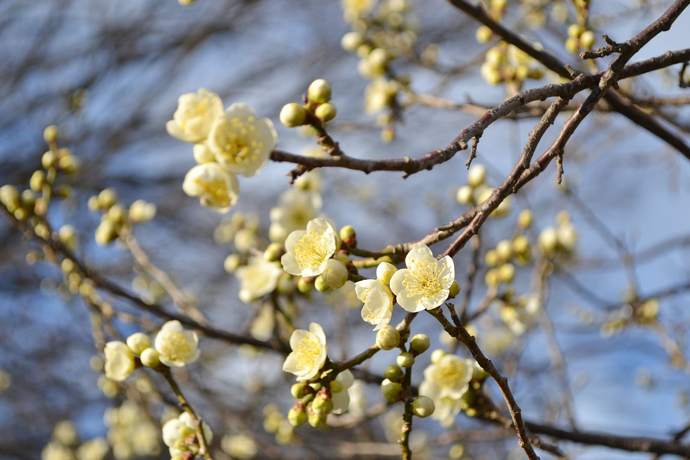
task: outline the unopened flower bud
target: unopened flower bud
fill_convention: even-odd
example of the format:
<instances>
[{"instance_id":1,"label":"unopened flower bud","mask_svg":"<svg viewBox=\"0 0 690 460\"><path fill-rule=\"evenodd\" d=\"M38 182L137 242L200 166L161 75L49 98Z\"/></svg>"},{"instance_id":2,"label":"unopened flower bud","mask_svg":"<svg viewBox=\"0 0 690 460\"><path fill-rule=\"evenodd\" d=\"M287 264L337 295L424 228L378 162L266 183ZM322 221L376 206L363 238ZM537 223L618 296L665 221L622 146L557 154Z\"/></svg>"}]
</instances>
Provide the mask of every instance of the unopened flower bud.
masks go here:
<instances>
[{"instance_id":1,"label":"unopened flower bud","mask_svg":"<svg viewBox=\"0 0 690 460\"><path fill-rule=\"evenodd\" d=\"M108 220L103 220L97 228L95 232L95 239L97 244L101 246L105 246L112 241L117 237L117 232L115 226L112 221Z\"/></svg>"},{"instance_id":2,"label":"unopened flower bud","mask_svg":"<svg viewBox=\"0 0 690 460\"><path fill-rule=\"evenodd\" d=\"M59 168L66 173L69 174L76 172L80 168L80 163L78 159L73 155L69 154L59 158L58 163Z\"/></svg>"},{"instance_id":3,"label":"unopened flower bud","mask_svg":"<svg viewBox=\"0 0 690 460\"><path fill-rule=\"evenodd\" d=\"M326 80L322 79L317 79L309 85L308 92L309 100L321 104L325 103L330 100L332 91L331 86Z\"/></svg>"},{"instance_id":4,"label":"unopened flower bud","mask_svg":"<svg viewBox=\"0 0 690 460\"><path fill-rule=\"evenodd\" d=\"M41 159L41 163L44 169L48 169L54 167L55 164L57 160L57 158L54 152L52 151L48 151L43 154L43 155Z\"/></svg>"},{"instance_id":5,"label":"unopened flower bud","mask_svg":"<svg viewBox=\"0 0 690 460\"><path fill-rule=\"evenodd\" d=\"M131 335L127 338L126 343L128 347L133 353L140 356L143 351L151 346L151 344L149 336L142 332L138 332Z\"/></svg>"},{"instance_id":6,"label":"unopened flower bud","mask_svg":"<svg viewBox=\"0 0 690 460\"><path fill-rule=\"evenodd\" d=\"M493 267L497 265L498 261L498 256L496 250L488 250L485 256L485 262L488 267Z\"/></svg>"},{"instance_id":7,"label":"unopened flower bud","mask_svg":"<svg viewBox=\"0 0 690 460\"><path fill-rule=\"evenodd\" d=\"M233 273L240 266L241 262L241 257L237 254L231 254L226 257L224 264L224 268L227 273Z\"/></svg>"},{"instance_id":8,"label":"unopened flower bud","mask_svg":"<svg viewBox=\"0 0 690 460\"><path fill-rule=\"evenodd\" d=\"M297 289L303 294L307 294L313 290L314 286L314 282L313 278L309 279L301 278L298 281L297 285Z\"/></svg>"},{"instance_id":9,"label":"unopened flower bud","mask_svg":"<svg viewBox=\"0 0 690 460\"><path fill-rule=\"evenodd\" d=\"M498 243L496 250L498 259L503 262L507 261L511 258L513 254L513 250L511 242L507 240L503 240Z\"/></svg>"},{"instance_id":10,"label":"unopened flower bud","mask_svg":"<svg viewBox=\"0 0 690 460\"><path fill-rule=\"evenodd\" d=\"M409 368L413 366L415 361L414 355L412 353L406 352L402 352L396 359L396 363L401 367L405 368Z\"/></svg>"},{"instance_id":11,"label":"unopened flower bud","mask_svg":"<svg viewBox=\"0 0 690 460\"><path fill-rule=\"evenodd\" d=\"M460 293L461 289L460 284L456 281L458 280L454 280L449 289L449 298L453 298L457 296Z\"/></svg>"},{"instance_id":12,"label":"unopened flower bud","mask_svg":"<svg viewBox=\"0 0 690 460\"><path fill-rule=\"evenodd\" d=\"M322 275L320 275L315 279L314 284L314 286L318 291L323 293L328 292L333 289L325 282L325 281Z\"/></svg>"},{"instance_id":13,"label":"unopened flower bud","mask_svg":"<svg viewBox=\"0 0 690 460\"><path fill-rule=\"evenodd\" d=\"M593 49L592 48L596 39L596 37L593 31L589 30L583 32L580 38L580 42L583 48L587 50Z\"/></svg>"},{"instance_id":14,"label":"unopened flower bud","mask_svg":"<svg viewBox=\"0 0 690 460\"><path fill-rule=\"evenodd\" d=\"M400 334L398 330L392 326L388 325L378 331L376 337L376 344L380 349L385 350L391 350L399 346L400 342Z\"/></svg>"},{"instance_id":15,"label":"unopened flower bud","mask_svg":"<svg viewBox=\"0 0 690 460\"><path fill-rule=\"evenodd\" d=\"M384 379L381 385L381 389L382 393L386 400L392 403L397 402L402 397L403 388L401 384L396 382L393 382L388 379Z\"/></svg>"},{"instance_id":16,"label":"unopened flower bud","mask_svg":"<svg viewBox=\"0 0 690 460\"><path fill-rule=\"evenodd\" d=\"M116 224L124 222L127 213L122 205L114 204L108 211L107 216L109 220Z\"/></svg>"},{"instance_id":17,"label":"unopened flower bud","mask_svg":"<svg viewBox=\"0 0 690 460\"><path fill-rule=\"evenodd\" d=\"M337 110L336 106L330 103L325 103L318 106L315 111L315 115L320 119L325 122L331 121L335 118L337 114Z\"/></svg>"},{"instance_id":18,"label":"unopened flower bud","mask_svg":"<svg viewBox=\"0 0 690 460\"><path fill-rule=\"evenodd\" d=\"M70 250L74 250L76 246L76 233L74 227L70 225L64 225L58 230L58 235L61 242Z\"/></svg>"},{"instance_id":19,"label":"unopened flower bud","mask_svg":"<svg viewBox=\"0 0 690 460\"><path fill-rule=\"evenodd\" d=\"M468 174L468 185L475 188L483 184L486 178L486 166L478 164L471 167Z\"/></svg>"},{"instance_id":20,"label":"unopened flower bud","mask_svg":"<svg viewBox=\"0 0 690 460\"><path fill-rule=\"evenodd\" d=\"M577 244L578 238L577 232L572 224L568 222L567 224L560 225L557 231L557 236L558 242L563 249L567 252L572 252Z\"/></svg>"},{"instance_id":21,"label":"unopened flower bud","mask_svg":"<svg viewBox=\"0 0 690 460\"><path fill-rule=\"evenodd\" d=\"M382 262L377 266L376 275L378 281L388 286L393 275L397 272L397 268L393 265L387 262Z\"/></svg>"},{"instance_id":22,"label":"unopened flower bud","mask_svg":"<svg viewBox=\"0 0 690 460\"><path fill-rule=\"evenodd\" d=\"M506 283L509 283L513 281L515 273L515 266L509 263L507 263L498 268L499 272L498 273L501 280Z\"/></svg>"},{"instance_id":23,"label":"unopened flower bud","mask_svg":"<svg viewBox=\"0 0 690 460\"><path fill-rule=\"evenodd\" d=\"M351 52L355 52L361 45L365 43L365 38L363 34L355 31L347 33L343 36L340 43L342 48L346 51Z\"/></svg>"},{"instance_id":24,"label":"unopened flower bud","mask_svg":"<svg viewBox=\"0 0 690 460\"><path fill-rule=\"evenodd\" d=\"M349 274L347 268L339 260L331 259L327 261L323 274L320 276L323 280L330 288L337 289L342 287L348 279Z\"/></svg>"},{"instance_id":25,"label":"unopened flower bud","mask_svg":"<svg viewBox=\"0 0 690 460\"><path fill-rule=\"evenodd\" d=\"M557 247L558 243L558 237L556 229L552 227L548 227L543 230L539 236L538 241L539 246L543 253L550 253L554 252Z\"/></svg>"},{"instance_id":26,"label":"unopened flower bud","mask_svg":"<svg viewBox=\"0 0 690 460\"><path fill-rule=\"evenodd\" d=\"M117 193L115 189L111 188L107 188L99 193L98 198L98 202L99 208L104 209L110 208L112 206L117 202Z\"/></svg>"},{"instance_id":27,"label":"unopened flower bud","mask_svg":"<svg viewBox=\"0 0 690 460\"><path fill-rule=\"evenodd\" d=\"M492 38L493 34L493 32L486 26L480 26L477 30L475 35L477 42L482 43L486 43Z\"/></svg>"},{"instance_id":28,"label":"unopened flower bud","mask_svg":"<svg viewBox=\"0 0 690 460\"><path fill-rule=\"evenodd\" d=\"M311 407L313 411L323 415L329 414L333 409L333 403L331 398L325 393L320 392L312 402Z\"/></svg>"},{"instance_id":29,"label":"unopened flower bud","mask_svg":"<svg viewBox=\"0 0 690 460\"><path fill-rule=\"evenodd\" d=\"M404 377L404 371L397 365L394 364L387 366L384 372L384 377L389 380L393 382L401 382Z\"/></svg>"},{"instance_id":30,"label":"unopened flower bud","mask_svg":"<svg viewBox=\"0 0 690 460\"><path fill-rule=\"evenodd\" d=\"M35 192L40 192L45 182L45 172L42 170L36 170L32 175L30 179L30 188Z\"/></svg>"},{"instance_id":31,"label":"unopened flower bud","mask_svg":"<svg viewBox=\"0 0 690 460\"><path fill-rule=\"evenodd\" d=\"M43 134L44 139L47 144L53 144L57 142L58 130L56 126L55 125L51 125L47 127L46 127Z\"/></svg>"},{"instance_id":32,"label":"unopened flower bud","mask_svg":"<svg viewBox=\"0 0 690 460\"><path fill-rule=\"evenodd\" d=\"M356 245L356 232L354 228L350 225L346 225L339 230L340 237L346 244L351 245Z\"/></svg>"},{"instance_id":33,"label":"unopened flower bud","mask_svg":"<svg viewBox=\"0 0 690 460\"><path fill-rule=\"evenodd\" d=\"M308 422L311 426L316 428L324 426L326 424L326 420L327 414L320 414L312 410L308 417Z\"/></svg>"},{"instance_id":34,"label":"unopened flower bud","mask_svg":"<svg viewBox=\"0 0 690 460\"><path fill-rule=\"evenodd\" d=\"M343 390L343 386L341 382L336 380L330 382L329 386L331 393L339 393Z\"/></svg>"},{"instance_id":35,"label":"unopened flower bud","mask_svg":"<svg viewBox=\"0 0 690 460\"><path fill-rule=\"evenodd\" d=\"M435 405L432 399L427 396L417 396L412 403L412 410L415 415L421 418L427 417L433 414L435 410Z\"/></svg>"},{"instance_id":36,"label":"unopened flower bud","mask_svg":"<svg viewBox=\"0 0 690 460\"><path fill-rule=\"evenodd\" d=\"M273 262L278 261L285 252L284 248L283 248L282 244L274 242L270 244L264 252L264 258L266 261Z\"/></svg>"},{"instance_id":37,"label":"unopened flower bud","mask_svg":"<svg viewBox=\"0 0 690 460\"><path fill-rule=\"evenodd\" d=\"M296 127L300 126L304 124L306 119L306 111L303 106L297 103L289 103L284 106L281 111L279 116L281 123L287 127Z\"/></svg>"},{"instance_id":38,"label":"unopened flower bud","mask_svg":"<svg viewBox=\"0 0 690 460\"><path fill-rule=\"evenodd\" d=\"M291 425L295 427L302 425L307 422L308 417L304 408L301 404L295 406L291 408L288 414L287 418Z\"/></svg>"},{"instance_id":39,"label":"unopened flower bud","mask_svg":"<svg viewBox=\"0 0 690 460\"><path fill-rule=\"evenodd\" d=\"M518 222L518 227L522 228L523 229L527 228L531 225L533 216L531 211L528 209L524 209L526 210L521 211L518 217L517 224Z\"/></svg>"},{"instance_id":40,"label":"unopened flower bud","mask_svg":"<svg viewBox=\"0 0 690 460\"><path fill-rule=\"evenodd\" d=\"M149 203L143 200L137 200L130 205L128 213L129 219L133 222L147 222L151 220L155 217L156 211L156 205L152 203Z\"/></svg>"},{"instance_id":41,"label":"unopened flower bud","mask_svg":"<svg viewBox=\"0 0 690 460\"><path fill-rule=\"evenodd\" d=\"M570 37L566 40L565 45L565 49L569 52L573 54L577 54L579 50L579 40L574 37Z\"/></svg>"},{"instance_id":42,"label":"unopened flower bud","mask_svg":"<svg viewBox=\"0 0 690 460\"><path fill-rule=\"evenodd\" d=\"M485 284L489 287L497 287L501 280L499 270L494 268L488 271L485 276Z\"/></svg>"},{"instance_id":43,"label":"unopened flower bud","mask_svg":"<svg viewBox=\"0 0 690 460\"><path fill-rule=\"evenodd\" d=\"M146 348L141 352L140 359L141 363L145 366L151 368L156 368L160 363L158 351L154 348Z\"/></svg>"},{"instance_id":44,"label":"unopened flower bud","mask_svg":"<svg viewBox=\"0 0 690 460\"><path fill-rule=\"evenodd\" d=\"M474 192L472 186L466 185L459 188L456 195L456 199L459 204L465 205L469 205L473 203L474 196L473 195Z\"/></svg>"},{"instance_id":45,"label":"unopened flower bud","mask_svg":"<svg viewBox=\"0 0 690 460\"><path fill-rule=\"evenodd\" d=\"M430 340L428 335L424 334L415 334L410 340L410 350L418 355L423 353L429 348L430 344Z\"/></svg>"},{"instance_id":46,"label":"unopened flower bud","mask_svg":"<svg viewBox=\"0 0 690 460\"><path fill-rule=\"evenodd\" d=\"M302 383L295 383L297 384L293 384L291 388L291 392L292 396L296 399L301 399L305 394L304 389L305 391L306 384Z\"/></svg>"}]
</instances>

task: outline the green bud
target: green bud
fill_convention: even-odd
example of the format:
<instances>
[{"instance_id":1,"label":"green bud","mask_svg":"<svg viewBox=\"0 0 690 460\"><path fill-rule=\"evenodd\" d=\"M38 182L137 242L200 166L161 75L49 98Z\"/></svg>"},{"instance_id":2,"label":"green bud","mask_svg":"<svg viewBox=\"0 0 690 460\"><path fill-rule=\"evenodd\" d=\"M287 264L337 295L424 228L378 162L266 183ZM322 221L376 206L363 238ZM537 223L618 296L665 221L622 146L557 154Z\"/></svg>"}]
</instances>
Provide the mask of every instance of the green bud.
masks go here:
<instances>
[{"instance_id":1,"label":"green bud","mask_svg":"<svg viewBox=\"0 0 690 460\"><path fill-rule=\"evenodd\" d=\"M326 282L320 274L316 279L314 283L314 287L320 292L324 293L330 291L332 288Z\"/></svg>"},{"instance_id":2,"label":"green bud","mask_svg":"<svg viewBox=\"0 0 690 460\"><path fill-rule=\"evenodd\" d=\"M393 382L387 379L384 379L381 386L382 393L386 400L392 403L399 401L401 397L403 392L403 386L399 383Z\"/></svg>"},{"instance_id":3,"label":"green bud","mask_svg":"<svg viewBox=\"0 0 690 460\"><path fill-rule=\"evenodd\" d=\"M304 395L305 397L304 389L305 391L306 384L302 383L296 383L291 386L291 392L292 396L296 399L301 399Z\"/></svg>"},{"instance_id":4,"label":"green bud","mask_svg":"<svg viewBox=\"0 0 690 460\"><path fill-rule=\"evenodd\" d=\"M128 347L134 354L139 355L146 349L151 346L151 344L149 336L142 332L138 332L131 335L126 339L126 343Z\"/></svg>"},{"instance_id":5,"label":"green bud","mask_svg":"<svg viewBox=\"0 0 690 460\"><path fill-rule=\"evenodd\" d=\"M111 206L107 214L108 219L112 221L114 224L118 224L124 222L127 216L127 212L122 205L116 204Z\"/></svg>"},{"instance_id":6,"label":"green bud","mask_svg":"<svg viewBox=\"0 0 690 460\"><path fill-rule=\"evenodd\" d=\"M88 204L88 209L93 212L98 211L100 208L98 197L99 196L92 196L88 199L87 206Z\"/></svg>"},{"instance_id":7,"label":"green bud","mask_svg":"<svg viewBox=\"0 0 690 460\"><path fill-rule=\"evenodd\" d=\"M320 414L316 412L312 411L311 411L308 417L308 422L311 426L316 428L320 427L325 426L327 414Z\"/></svg>"},{"instance_id":8,"label":"green bud","mask_svg":"<svg viewBox=\"0 0 690 460\"><path fill-rule=\"evenodd\" d=\"M58 161L58 165L60 169L64 171L65 173L70 174L76 172L79 168L80 164L78 159L73 155L65 155L60 157Z\"/></svg>"},{"instance_id":9,"label":"green bud","mask_svg":"<svg viewBox=\"0 0 690 460\"><path fill-rule=\"evenodd\" d=\"M305 278L300 278L297 284L297 288L301 293L306 294L307 294L312 291L314 287L314 283L313 278L309 280Z\"/></svg>"},{"instance_id":10,"label":"green bud","mask_svg":"<svg viewBox=\"0 0 690 460\"><path fill-rule=\"evenodd\" d=\"M282 273L279 278L277 285L277 292L282 295L289 295L293 293L295 289L295 285L294 278L290 275L286 273Z\"/></svg>"},{"instance_id":11,"label":"green bud","mask_svg":"<svg viewBox=\"0 0 690 460\"><path fill-rule=\"evenodd\" d=\"M297 405L289 410L287 418L291 425L295 427L302 425L307 422L308 417L306 412L301 404Z\"/></svg>"},{"instance_id":12,"label":"green bud","mask_svg":"<svg viewBox=\"0 0 690 460\"><path fill-rule=\"evenodd\" d=\"M345 51L352 52L356 52L359 47L365 43L365 38L363 34L355 31L347 33L342 37L341 42L341 46Z\"/></svg>"},{"instance_id":13,"label":"green bud","mask_svg":"<svg viewBox=\"0 0 690 460\"><path fill-rule=\"evenodd\" d=\"M102 246L106 245L112 241L117 237L117 233L116 228L112 221L108 220L103 220L95 231L95 238L98 245Z\"/></svg>"},{"instance_id":14,"label":"green bud","mask_svg":"<svg viewBox=\"0 0 690 460\"><path fill-rule=\"evenodd\" d=\"M514 278L515 272L515 266L509 263L505 263L498 270L498 275L501 281L508 283L512 282Z\"/></svg>"},{"instance_id":15,"label":"green bud","mask_svg":"<svg viewBox=\"0 0 690 460\"><path fill-rule=\"evenodd\" d=\"M281 123L287 127L297 127L303 125L305 122L307 113L303 106L297 103L289 103L284 106L281 111L279 116Z\"/></svg>"},{"instance_id":16,"label":"green bud","mask_svg":"<svg viewBox=\"0 0 690 460\"><path fill-rule=\"evenodd\" d=\"M309 85L308 92L309 100L316 103L322 104L327 103L331 99L331 95L332 91L331 86L326 80L322 79L317 79Z\"/></svg>"},{"instance_id":17,"label":"green bud","mask_svg":"<svg viewBox=\"0 0 690 460\"><path fill-rule=\"evenodd\" d=\"M453 298L457 296L460 292L461 288L457 280L454 280L449 290L449 298Z\"/></svg>"},{"instance_id":18,"label":"green bud","mask_svg":"<svg viewBox=\"0 0 690 460\"><path fill-rule=\"evenodd\" d=\"M483 184L486 178L486 166L478 164L471 167L468 173L468 185L475 188Z\"/></svg>"},{"instance_id":19,"label":"green bud","mask_svg":"<svg viewBox=\"0 0 690 460\"><path fill-rule=\"evenodd\" d=\"M404 371L398 366L393 364L386 367L384 374L385 378L393 382L401 382L404 377Z\"/></svg>"},{"instance_id":20,"label":"green bud","mask_svg":"<svg viewBox=\"0 0 690 460\"><path fill-rule=\"evenodd\" d=\"M241 257L237 254L231 254L226 257L224 264L224 268L227 273L233 273L241 264Z\"/></svg>"},{"instance_id":21,"label":"green bud","mask_svg":"<svg viewBox=\"0 0 690 460\"><path fill-rule=\"evenodd\" d=\"M51 125L46 128L45 129L43 134L44 140L47 144L53 144L57 142L58 130L56 126L55 125Z\"/></svg>"},{"instance_id":22,"label":"green bud","mask_svg":"<svg viewBox=\"0 0 690 460\"><path fill-rule=\"evenodd\" d=\"M325 103L318 106L315 111L315 115L320 119L325 122L331 121L336 117L337 113L337 108L333 104Z\"/></svg>"},{"instance_id":23,"label":"green bud","mask_svg":"<svg viewBox=\"0 0 690 460\"><path fill-rule=\"evenodd\" d=\"M507 240L503 240L498 243L496 248L497 258L503 262L509 261L513 254L513 250L511 242Z\"/></svg>"},{"instance_id":24,"label":"green bud","mask_svg":"<svg viewBox=\"0 0 690 460\"><path fill-rule=\"evenodd\" d=\"M521 211L518 217L518 221L517 222L519 227L523 229L527 228L531 225L532 221L532 212L528 209L526 209Z\"/></svg>"},{"instance_id":25,"label":"green bud","mask_svg":"<svg viewBox=\"0 0 690 460\"><path fill-rule=\"evenodd\" d=\"M32 190L26 189L28 190L24 190L21 194L21 200L22 206L28 209L34 208L36 200L36 196Z\"/></svg>"},{"instance_id":26,"label":"green bud","mask_svg":"<svg viewBox=\"0 0 690 460\"><path fill-rule=\"evenodd\" d=\"M30 188L35 192L40 192L42 189L45 182L45 172L41 170L36 170L32 175L30 179Z\"/></svg>"},{"instance_id":27,"label":"green bud","mask_svg":"<svg viewBox=\"0 0 690 460\"><path fill-rule=\"evenodd\" d=\"M410 340L410 350L415 353L418 354L424 353L430 346L430 340L427 334L415 334Z\"/></svg>"},{"instance_id":28,"label":"green bud","mask_svg":"<svg viewBox=\"0 0 690 460\"><path fill-rule=\"evenodd\" d=\"M346 225L339 230L340 238L349 245L353 245L352 241L356 242L356 232L354 228L350 225Z\"/></svg>"},{"instance_id":29,"label":"green bud","mask_svg":"<svg viewBox=\"0 0 690 460\"><path fill-rule=\"evenodd\" d=\"M324 416L332 412L333 408L333 403L331 398L322 393L317 396L312 402L311 407L314 412L324 415Z\"/></svg>"},{"instance_id":30,"label":"green bud","mask_svg":"<svg viewBox=\"0 0 690 460\"><path fill-rule=\"evenodd\" d=\"M412 353L406 352L402 352L396 359L396 363L401 367L407 368L411 368L414 365L415 359Z\"/></svg>"},{"instance_id":31,"label":"green bud","mask_svg":"<svg viewBox=\"0 0 690 460\"><path fill-rule=\"evenodd\" d=\"M109 208L114 205L117 201L117 191L113 188L107 188L99 193L98 198L98 208L105 209Z\"/></svg>"},{"instance_id":32,"label":"green bud","mask_svg":"<svg viewBox=\"0 0 690 460\"><path fill-rule=\"evenodd\" d=\"M281 243L271 243L264 252L264 258L266 261L273 262L278 261L285 252Z\"/></svg>"},{"instance_id":33,"label":"green bud","mask_svg":"<svg viewBox=\"0 0 690 460\"><path fill-rule=\"evenodd\" d=\"M413 414L421 418L424 418L432 415L435 410L435 405L432 399L426 396L417 396L412 403L412 408Z\"/></svg>"},{"instance_id":34,"label":"green bud","mask_svg":"<svg viewBox=\"0 0 690 460\"><path fill-rule=\"evenodd\" d=\"M470 185L466 185L459 188L456 194L456 199L459 204L465 205L469 205L473 203L474 199L474 190Z\"/></svg>"},{"instance_id":35,"label":"green bud","mask_svg":"<svg viewBox=\"0 0 690 460\"><path fill-rule=\"evenodd\" d=\"M335 381L331 381L329 386L330 386L331 393L339 393L343 390L343 386L341 382L334 380Z\"/></svg>"}]
</instances>

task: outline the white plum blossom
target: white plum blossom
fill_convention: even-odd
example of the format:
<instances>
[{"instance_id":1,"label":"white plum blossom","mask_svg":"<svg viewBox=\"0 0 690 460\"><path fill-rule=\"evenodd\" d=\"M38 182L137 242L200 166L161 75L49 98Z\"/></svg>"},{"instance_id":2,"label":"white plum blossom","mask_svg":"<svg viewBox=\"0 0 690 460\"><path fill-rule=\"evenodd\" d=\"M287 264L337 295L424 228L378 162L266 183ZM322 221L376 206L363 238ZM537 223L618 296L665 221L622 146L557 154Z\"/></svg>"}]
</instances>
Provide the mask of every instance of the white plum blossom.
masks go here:
<instances>
[{"instance_id":1,"label":"white plum blossom","mask_svg":"<svg viewBox=\"0 0 690 460\"><path fill-rule=\"evenodd\" d=\"M392 291L386 285L377 280L363 280L355 283L355 291L357 296L364 304L361 314L363 320L377 327L373 331L377 331L386 326L391 320L394 303Z\"/></svg>"},{"instance_id":2,"label":"white plum blossom","mask_svg":"<svg viewBox=\"0 0 690 460\"><path fill-rule=\"evenodd\" d=\"M305 229L309 221L315 219L318 215L322 206L322 200L319 193L311 190L303 190L292 188L283 193L280 197L277 206L271 209L270 214L271 224L269 230L269 236L272 241L279 242L283 242L291 232Z\"/></svg>"},{"instance_id":3,"label":"white plum blossom","mask_svg":"<svg viewBox=\"0 0 690 460\"><path fill-rule=\"evenodd\" d=\"M235 272L236 278L240 281L241 285L239 296L243 302L248 303L260 298L276 289L277 282L282 270L276 263L267 261L259 257L251 259L249 265L238 268Z\"/></svg>"},{"instance_id":4,"label":"white plum blossom","mask_svg":"<svg viewBox=\"0 0 690 460\"><path fill-rule=\"evenodd\" d=\"M183 412L179 417L170 420L165 423L162 428L162 437L165 445L169 447L171 457L178 455L185 453L176 447L177 443L186 439L190 436L196 433L195 425L191 415L187 412ZM209 426L203 421L202 426L204 437L207 443L210 443L213 437L213 434Z\"/></svg>"},{"instance_id":5,"label":"white plum blossom","mask_svg":"<svg viewBox=\"0 0 690 460\"><path fill-rule=\"evenodd\" d=\"M433 418L443 420L458 413L461 409L461 398L467 391L475 369L474 360L464 359L452 354L446 354L439 361L428 366L424 372L424 379L419 388L420 395L428 396L433 400L436 407Z\"/></svg>"},{"instance_id":6,"label":"white plum blossom","mask_svg":"<svg viewBox=\"0 0 690 460\"><path fill-rule=\"evenodd\" d=\"M195 143L204 140L208 135L214 122L223 115L223 106L220 97L214 93L203 88L200 88L197 93L186 93L179 97L178 102L178 107L173 116L173 120L167 122L166 129L170 135L182 141Z\"/></svg>"},{"instance_id":7,"label":"white plum blossom","mask_svg":"<svg viewBox=\"0 0 690 460\"><path fill-rule=\"evenodd\" d=\"M394 273L390 281L390 288L397 297L397 301L406 311L415 312L434 309L439 306L448 298L450 289L455 277L453 260L447 255L439 261L434 256L431 250L424 244L415 244L407 255L405 260L407 268Z\"/></svg>"},{"instance_id":8,"label":"white plum blossom","mask_svg":"<svg viewBox=\"0 0 690 460\"><path fill-rule=\"evenodd\" d=\"M194 197L199 197L200 203L204 206L209 207L219 212L226 212L232 208L236 203L239 197L239 186L237 180L234 175L218 164L213 162L198 165L192 168L185 177L183 185L183 191L188 195Z\"/></svg>"},{"instance_id":9,"label":"white plum blossom","mask_svg":"<svg viewBox=\"0 0 690 460\"><path fill-rule=\"evenodd\" d=\"M124 342L118 341L111 341L106 344L104 349L105 359L105 374L107 378L116 381L123 381L133 372L135 364L133 355L130 349Z\"/></svg>"},{"instance_id":10,"label":"white plum blossom","mask_svg":"<svg viewBox=\"0 0 690 460\"><path fill-rule=\"evenodd\" d=\"M235 103L228 108L222 116L215 121L208 138L208 145L219 163L223 165L231 172L249 177L253 176L264 166L271 152L277 144L277 134L271 121L267 118L257 119L254 110L246 104L240 103Z\"/></svg>"},{"instance_id":11,"label":"white plum blossom","mask_svg":"<svg viewBox=\"0 0 690 460\"><path fill-rule=\"evenodd\" d=\"M333 228L324 218L317 218L308 222L306 230L298 230L290 233L285 242L286 252L280 259L284 270L293 275L300 276L317 276L323 273L329 260L333 255L336 249L336 236Z\"/></svg>"},{"instance_id":12,"label":"white plum blossom","mask_svg":"<svg viewBox=\"0 0 690 460\"><path fill-rule=\"evenodd\" d=\"M316 377L326 361L327 355L326 337L321 326L313 321L310 325L309 331L298 329L293 332L290 339L290 346L292 351L286 359L283 365L283 371L291 373L295 375L299 381L304 381L312 379Z\"/></svg>"},{"instance_id":13,"label":"white plum blossom","mask_svg":"<svg viewBox=\"0 0 690 460\"><path fill-rule=\"evenodd\" d=\"M159 355L160 362L170 367L182 367L186 364L192 363L196 361L201 353L198 347L198 337L195 331L185 331L180 322L176 320L172 320L165 323L156 337L154 341L154 346Z\"/></svg>"}]
</instances>

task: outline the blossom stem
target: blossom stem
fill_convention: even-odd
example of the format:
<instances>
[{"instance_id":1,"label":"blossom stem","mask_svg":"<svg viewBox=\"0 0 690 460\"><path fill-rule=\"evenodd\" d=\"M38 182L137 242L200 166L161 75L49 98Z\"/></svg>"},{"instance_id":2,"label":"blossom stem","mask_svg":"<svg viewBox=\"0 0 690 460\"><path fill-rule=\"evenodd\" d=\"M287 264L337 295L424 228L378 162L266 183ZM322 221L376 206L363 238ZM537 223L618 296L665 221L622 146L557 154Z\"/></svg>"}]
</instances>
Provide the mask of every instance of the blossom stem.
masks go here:
<instances>
[{"instance_id":1,"label":"blossom stem","mask_svg":"<svg viewBox=\"0 0 690 460\"><path fill-rule=\"evenodd\" d=\"M412 460L412 452L409 443L410 434L412 429L412 403L411 380L412 368L407 368L405 372L405 377L403 383L404 392L403 390L404 405L403 422L401 430L401 436L398 442L400 444L402 451L402 460Z\"/></svg>"},{"instance_id":2,"label":"blossom stem","mask_svg":"<svg viewBox=\"0 0 690 460\"><path fill-rule=\"evenodd\" d=\"M213 460L213 456L208 446L202 426L202 419L198 417L193 409L189 404L173 377L170 368L162 366L160 366L159 372L166 380L175 394L181 408L190 415L196 429L196 433L199 444L199 451L198 455L203 457L207 460Z\"/></svg>"}]
</instances>

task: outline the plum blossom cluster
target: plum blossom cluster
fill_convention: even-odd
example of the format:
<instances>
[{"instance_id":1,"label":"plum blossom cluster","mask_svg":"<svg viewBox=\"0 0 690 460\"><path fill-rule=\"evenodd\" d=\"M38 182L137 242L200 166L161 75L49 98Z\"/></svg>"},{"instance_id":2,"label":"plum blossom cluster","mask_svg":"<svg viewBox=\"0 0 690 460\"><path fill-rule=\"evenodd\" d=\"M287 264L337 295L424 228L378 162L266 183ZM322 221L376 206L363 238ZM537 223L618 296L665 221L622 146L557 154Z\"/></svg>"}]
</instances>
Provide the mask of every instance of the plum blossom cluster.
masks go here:
<instances>
[{"instance_id":1,"label":"plum blossom cluster","mask_svg":"<svg viewBox=\"0 0 690 460\"><path fill-rule=\"evenodd\" d=\"M178 107L170 121L165 125L168 133L181 141L194 143L193 154L198 164L187 173L183 185L183 190L187 195L199 198L202 205L209 207L219 212L226 212L236 204L239 196L239 186L236 174L251 178L263 167L277 143L277 134L271 121L267 118L259 119L252 108L242 103L235 103L224 111L220 97L211 91L201 88L195 93L183 94L178 100Z\"/></svg>"}]
</instances>

